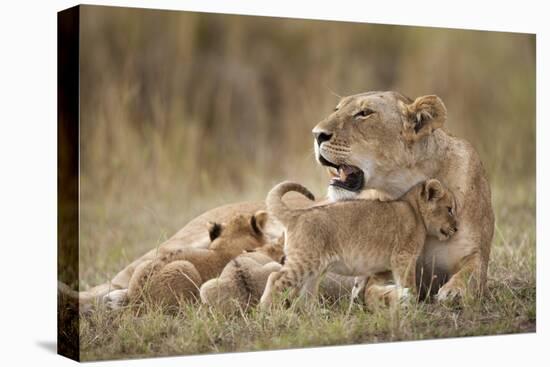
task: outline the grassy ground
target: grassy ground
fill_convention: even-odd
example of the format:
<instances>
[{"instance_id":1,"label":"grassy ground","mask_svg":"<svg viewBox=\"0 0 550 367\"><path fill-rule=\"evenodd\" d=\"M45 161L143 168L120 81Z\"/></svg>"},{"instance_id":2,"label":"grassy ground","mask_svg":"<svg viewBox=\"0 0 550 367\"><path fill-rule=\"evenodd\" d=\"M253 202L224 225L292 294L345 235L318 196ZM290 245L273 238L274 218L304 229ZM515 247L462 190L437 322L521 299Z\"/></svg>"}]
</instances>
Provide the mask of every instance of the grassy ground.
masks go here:
<instances>
[{"instance_id":1,"label":"grassy ground","mask_svg":"<svg viewBox=\"0 0 550 367\"><path fill-rule=\"evenodd\" d=\"M489 294L483 301L458 309L423 303L394 314L386 310L371 313L356 307L348 316L346 300L336 305L326 304L306 311L280 310L271 315L252 312L225 318L198 305L184 305L178 315L167 315L156 309L138 317L129 310L115 313L100 311L80 322L82 359L98 359L267 349L534 331L535 325L535 35L267 18L87 7L81 13L80 98L80 206L79 276L81 289L105 282L134 259L165 240L194 217L211 208L233 202L262 199L274 184L288 178L303 183L318 196L325 192L326 175L314 162L311 129L331 112L338 101L336 94L348 95L369 90L397 90L412 98L435 93L443 99L449 112L448 131L473 143L491 178L496 226L489 269ZM60 278L71 278L67 274L72 257L67 252L60 255Z\"/></svg>"},{"instance_id":2,"label":"grassy ground","mask_svg":"<svg viewBox=\"0 0 550 367\"><path fill-rule=\"evenodd\" d=\"M276 309L267 313L254 310L234 315L223 315L198 304L183 304L178 314L169 314L151 306L146 313L139 315L129 309L116 312L101 310L81 320L81 358L85 360L158 356L168 355L244 351L362 343L531 332L535 330L536 315L535 246L535 210L534 181L493 188L494 206L497 220L489 271L488 296L480 301L472 301L462 308L430 303L417 304L398 310L368 311L357 305L347 315L348 301L308 305L304 308ZM151 212L171 212L161 208L141 209L131 218L123 214L136 209L118 207L117 215L100 210L92 210L92 206L83 212L87 215L88 231L84 231L81 261L82 278L91 284L105 280L101 273L112 274L137 252L148 248L146 244L171 234L176 228L167 228L161 221L140 231L140 220L146 221ZM145 245L124 249L120 246L129 239ZM125 228L129 226L133 222L131 234L122 239ZM104 246L118 236L122 236L117 245ZM118 229L115 233L104 226ZM96 236L90 242L91 232ZM100 246L85 246L92 243Z\"/></svg>"}]
</instances>

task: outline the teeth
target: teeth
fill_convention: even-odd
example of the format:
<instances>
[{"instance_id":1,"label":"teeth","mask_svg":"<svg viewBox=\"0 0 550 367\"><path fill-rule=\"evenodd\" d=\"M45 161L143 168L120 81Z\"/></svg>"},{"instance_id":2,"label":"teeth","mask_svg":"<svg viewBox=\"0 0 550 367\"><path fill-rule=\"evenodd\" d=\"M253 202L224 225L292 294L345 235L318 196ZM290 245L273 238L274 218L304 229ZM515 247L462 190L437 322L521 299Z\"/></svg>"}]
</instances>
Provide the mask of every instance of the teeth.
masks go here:
<instances>
[{"instance_id":1,"label":"teeth","mask_svg":"<svg viewBox=\"0 0 550 367\"><path fill-rule=\"evenodd\" d=\"M339 176L342 181L346 181L347 177L347 175L345 171L341 166L338 170Z\"/></svg>"},{"instance_id":2,"label":"teeth","mask_svg":"<svg viewBox=\"0 0 550 367\"><path fill-rule=\"evenodd\" d=\"M338 170L336 168L332 167L327 167L327 170L331 178L338 178L339 176Z\"/></svg>"}]
</instances>

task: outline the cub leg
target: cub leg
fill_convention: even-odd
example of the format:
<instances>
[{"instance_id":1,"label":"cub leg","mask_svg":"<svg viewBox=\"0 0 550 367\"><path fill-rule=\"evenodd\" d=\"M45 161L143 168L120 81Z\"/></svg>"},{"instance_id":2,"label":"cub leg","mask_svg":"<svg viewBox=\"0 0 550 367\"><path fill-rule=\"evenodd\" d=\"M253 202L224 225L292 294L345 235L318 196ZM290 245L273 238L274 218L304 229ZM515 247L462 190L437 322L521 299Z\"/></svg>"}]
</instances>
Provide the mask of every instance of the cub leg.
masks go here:
<instances>
[{"instance_id":1,"label":"cub leg","mask_svg":"<svg viewBox=\"0 0 550 367\"><path fill-rule=\"evenodd\" d=\"M402 298L407 296L408 292L407 290L395 284L393 273L390 271L386 271L368 277L365 287L364 294L364 302L369 307L378 307L382 305L387 306L396 306Z\"/></svg>"},{"instance_id":2,"label":"cub leg","mask_svg":"<svg viewBox=\"0 0 550 367\"><path fill-rule=\"evenodd\" d=\"M365 288L367 283L367 277L355 277L354 280L354 284L352 289L350 293L350 297L349 306L347 312L348 316L352 309L353 305L355 301L359 296L360 294L365 292Z\"/></svg>"},{"instance_id":3,"label":"cub leg","mask_svg":"<svg viewBox=\"0 0 550 367\"><path fill-rule=\"evenodd\" d=\"M395 291L398 292L397 297L398 300L408 297L411 289L416 291L416 264L422 246L415 241L411 241L405 245L398 247L393 251L390 262L391 262L392 272L396 285Z\"/></svg>"},{"instance_id":4,"label":"cub leg","mask_svg":"<svg viewBox=\"0 0 550 367\"><path fill-rule=\"evenodd\" d=\"M400 252L392 256L391 263L393 276L396 284L401 287L408 288L415 288L416 272L416 257L409 253Z\"/></svg>"},{"instance_id":5,"label":"cub leg","mask_svg":"<svg viewBox=\"0 0 550 367\"><path fill-rule=\"evenodd\" d=\"M130 303L135 303L141 301L145 292L145 289L149 286L150 278L153 273L153 260L146 260L137 266L134 271L129 281L127 296Z\"/></svg>"},{"instance_id":6,"label":"cub leg","mask_svg":"<svg viewBox=\"0 0 550 367\"><path fill-rule=\"evenodd\" d=\"M310 298L314 300L317 299L319 291L319 287L321 278L318 273L313 275L309 276L305 280L300 292L300 296L307 298L312 297Z\"/></svg>"},{"instance_id":7,"label":"cub leg","mask_svg":"<svg viewBox=\"0 0 550 367\"><path fill-rule=\"evenodd\" d=\"M367 284L368 278L369 277L355 277L354 280L354 284L352 289L351 292L350 304L351 304L359 297L361 293L365 292L365 288Z\"/></svg>"},{"instance_id":8,"label":"cub leg","mask_svg":"<svg viewBox=\"0 0 550 367\"><path fill-rule=\"evenodd\" d=\"M315 292L316 285L319 283L318 278L320 274L320 266L319 262L312 259L296 261L292 255L288 254L285 263L280 271L270 274L266 287L260 301L260 305L262 308L266 308L271 305L272 301L273 293L279 293L286 289L292 289L295 295L300 289L306 280L311 280L309 285L310 289L308 290Z\"/></svg>"}]
</instances>

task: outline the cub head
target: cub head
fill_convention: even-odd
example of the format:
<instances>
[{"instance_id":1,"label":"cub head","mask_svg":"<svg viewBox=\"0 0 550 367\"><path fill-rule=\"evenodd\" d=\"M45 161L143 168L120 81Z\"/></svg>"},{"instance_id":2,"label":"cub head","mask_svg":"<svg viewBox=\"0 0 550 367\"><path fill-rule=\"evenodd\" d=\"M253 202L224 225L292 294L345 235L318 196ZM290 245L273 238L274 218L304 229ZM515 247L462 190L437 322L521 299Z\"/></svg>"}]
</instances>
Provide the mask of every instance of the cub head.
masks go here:
<instances>
[{"instance_id":1,"label":"cub head","mask_svg":"<svg viewBox=\"0 0 550 367\"><path fill-rule=\"evenodd\" d=\"M262 246L255 250L255 251L263 254L269 257L275 261L283 264L284 258L284 236L282 236L274 243L269 243Z\"/></svg>"},{"instance_id":2,"label":"cub head","mask_svg":"<svg viewBox=\"0 0 550 367\"><path fill-rule=\"evenodd\" d=\"M418 202L419 210L429 235L436 237L440 240L447 240L457 231L456 204L453 194L439 181L435 179L429 179L422 184L418 194Z\"/></svg>"},{"instance_id":3,"label":"cub head","mask_svg":"<svg viewBox=\"0 0 550 367\"><path fill-rule=\"evenodd\" d=\"M220 250L237 254L247 251L251 251L265 244L266 240L264 233L264 229L267 222L267 213L264 211L259 211L252 215L247 215L241 214L234 217L226 223L208 222L207 226L211 242L209 248L213 250Z\"/></svg>"},{"instance_id":4,"label":"cub head","mask_svg":"<svg viewBox=\"0 0 550 367\"><path fill-rule=\"evenodd\" d=\"M313 130L316 158L319 163L327 168L331 177L328 190L329 196L333 201L354 198L366 189L381 190L391 197L398 198L418 182L426 180L413 168L417 159L423 159L422 150L427 145L422 142L436 130L443 126L447 115L446 109L440 98L434 95L423 96L412 100L396 92L368 92L342 98L330 115L315 126Z\"/></svg>"}]
</instances>

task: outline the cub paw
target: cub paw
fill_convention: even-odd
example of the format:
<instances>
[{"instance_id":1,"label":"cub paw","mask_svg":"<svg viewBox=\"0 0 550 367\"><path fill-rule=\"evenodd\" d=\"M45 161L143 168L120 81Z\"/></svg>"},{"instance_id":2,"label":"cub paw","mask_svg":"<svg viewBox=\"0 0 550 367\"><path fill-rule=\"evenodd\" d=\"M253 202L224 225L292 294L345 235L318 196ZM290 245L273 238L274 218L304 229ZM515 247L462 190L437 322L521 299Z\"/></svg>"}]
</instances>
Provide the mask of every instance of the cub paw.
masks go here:
<instances>
[{"instance_id":1,"label":"cub paw","mask_svg":"<svg viewBox=\"0 0 550 367\"><path fill-rule=\"evenodd\" d=\"M367 278L365 277L356 277L354 280L354 284L351 293L351 298L350 302L352 303L356 300L364 301L362 300L364 299L359 299L364 293L367 280Z\"/></svg>"},{"instance_id":2,"label":"cub paw","mask_svg":"<svg viewBox=\"0 0 550 367\"><path fill-rule=\"evenodd\" d=\"M388 285L384 286L383 296L386 304L391 307L407 305L412 298L412 291L408 288L402 287L398 285Z\"/></svg>"}]
</instances>

